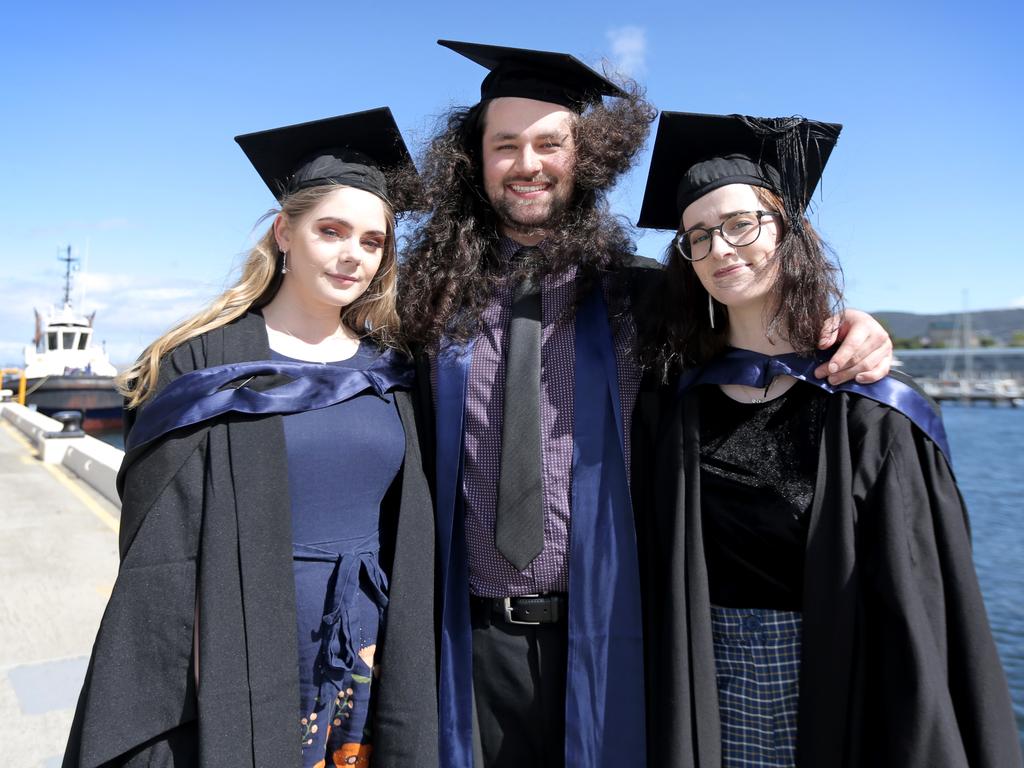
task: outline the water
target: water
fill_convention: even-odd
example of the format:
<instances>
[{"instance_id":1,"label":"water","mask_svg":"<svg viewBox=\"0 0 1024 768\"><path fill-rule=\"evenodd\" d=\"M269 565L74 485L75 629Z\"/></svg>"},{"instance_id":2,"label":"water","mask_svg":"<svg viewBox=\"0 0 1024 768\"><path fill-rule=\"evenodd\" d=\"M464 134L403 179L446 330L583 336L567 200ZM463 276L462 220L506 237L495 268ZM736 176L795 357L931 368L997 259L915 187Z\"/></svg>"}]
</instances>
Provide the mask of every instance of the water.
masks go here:
<instances>
[{"instance_id":1,"label":"water","mask_svg":"<svg viewBox=\"0 0 1024 768\"><path fill-rule=\"evenodd\" d=\"M96 438L121 450L124 450L124 439L122 430L119 429L115 431L105 432L91 432L90 435Z\"/></svg>"},{"instance_id":2,"label":"water","mask_svg":"<svg viewBox=\"0 0 1024 768\"><path fill-rule=\"evenodd\" d=\"M975 564L995 638L1009 682L1022 744L1024 747L1024 509L1021 502L1024 497L1024 408L966 406L950 403L943 405L943 415L949 439L955 473L970 514Z\"/></svg>"},{"instance_id":3,"label":"water","mask_svg":"<svg viewBox=\"0 0 1024 768\"><path fill-rule=\"evenodd\" d=\"M971 520L975 563L996 642L1007 674L1022 743L1024 747L1024 506L1021 502L1024 498L1024 408L992 407L987 405L967 406L948 403L943 406L943 415L953 455L953 464L960 488L967 504ZM123 450L121 432L97 436Z\"/></svg>"}]
</instances>

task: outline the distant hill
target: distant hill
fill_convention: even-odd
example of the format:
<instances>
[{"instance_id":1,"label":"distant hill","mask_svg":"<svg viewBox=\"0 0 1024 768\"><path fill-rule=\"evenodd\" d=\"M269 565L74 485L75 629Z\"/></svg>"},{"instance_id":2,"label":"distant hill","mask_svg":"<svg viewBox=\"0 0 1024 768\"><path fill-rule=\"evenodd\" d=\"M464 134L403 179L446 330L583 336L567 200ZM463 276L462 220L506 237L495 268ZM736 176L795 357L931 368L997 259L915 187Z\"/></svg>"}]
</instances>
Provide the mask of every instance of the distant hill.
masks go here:
<instances>
[{"instance_id":1,"label":"distant hill","mask_svg":"<svg viewBox=\"0 0 1024 768\"><path fill-rule=\"evenodd\" d=\"M961 313L929 314L917 314L894 311L879 311L871 314L888 327L892 336L896 338L918 338L928 334L930 328L936 326L947 328L963 322ZM972 332L977 336L987 336L993 338L1000 345L1008 344L1014 332L1024 331L1024 309L1001 309L970 312Z\"/></svg>"}]
</instances>

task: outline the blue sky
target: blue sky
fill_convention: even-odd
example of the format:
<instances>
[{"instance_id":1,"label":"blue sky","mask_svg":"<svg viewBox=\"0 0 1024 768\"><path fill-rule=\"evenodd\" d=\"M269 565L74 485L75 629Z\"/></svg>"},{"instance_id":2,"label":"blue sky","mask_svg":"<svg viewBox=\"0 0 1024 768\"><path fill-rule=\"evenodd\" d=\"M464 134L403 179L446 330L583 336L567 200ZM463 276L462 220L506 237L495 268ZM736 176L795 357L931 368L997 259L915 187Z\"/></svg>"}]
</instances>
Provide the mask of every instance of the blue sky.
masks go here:
<instances>
[{"instance_id":1,"label":"blue sky","mask_svg":"<svg viewBox=\"0 0 1024 768\"><path fill-rule=\"evenodd\" d=\"M253 237L253 226L274 201L231 138L236 134L389 104L410 144L419 147L449 106L476 102L482 69L434 43L439 37L570 52L592 65L606 60L646 84L651 101L661 109L770 116L796 114L846 124L817 196L816 224L836 250L845 269L848 303L863 309L932 312L1024 306L1024 270L1017 230L1024 218L1018 198L1024 163L1018 148L1024 114L1024 56L1020 53L1024 12L1018 1L937 4L836 0L773 3L612 2L508 3L262 2L58 2L13 5L5 11L0 50L0 172L4 183L0 248L0 362L16 362L32 331L32 310L60 301L62 281L58 248L70 244L84 262L77 284L84 310L97 310L97 338L104 339L116 363L132 360L146 343L224 288ZM612 195L616 210L634 222L641 202L649 152ZM653 232L638 240L644 255L659 256L669 236Z\"/></svg>"}]
</instances>

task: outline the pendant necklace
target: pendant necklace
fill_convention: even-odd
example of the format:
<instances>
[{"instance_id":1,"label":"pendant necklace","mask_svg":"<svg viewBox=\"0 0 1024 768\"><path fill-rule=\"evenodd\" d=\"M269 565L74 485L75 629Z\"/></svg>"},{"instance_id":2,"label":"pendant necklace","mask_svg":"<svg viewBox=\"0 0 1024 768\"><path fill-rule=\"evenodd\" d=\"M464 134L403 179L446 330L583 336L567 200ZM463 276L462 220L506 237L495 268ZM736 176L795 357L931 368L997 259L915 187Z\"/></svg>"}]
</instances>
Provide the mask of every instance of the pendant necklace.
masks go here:
<instances>
[{"instance_id":1,"label":"pendant necklace","mask_svg":"<svg viewBox=\"0 0 1024 768\"><path fill-rule=\"evenodd\" d=\"M768 397L769 391L774 383L777 377L772 377L765 388L761 397L752 397L750 401L753 404L760 404L766 401Z\"/></svg>"},{"instance_id":2,"label":"pendant necklace","mask_svg":"<svg viewBox=\"0 0 1024 768\"><path fill-rule=\"evenodd\" d=\"M349 349L337 349L337 342L351 341L344 334L343 329L339 328L335 333L318 343L309 343L283 326L278 333L282 333L303 345L301 356L297 359L303 359L308 362L314 362L322 364L335 360L348 359L351 354L346 357L339 357L336 355L347 353ZM309 360L311 350L318 353L312 356L317 359ZM359 339L355 339L358 350ZM320 345L326 345L323 349Z\"/></svg>"}]
</instances>

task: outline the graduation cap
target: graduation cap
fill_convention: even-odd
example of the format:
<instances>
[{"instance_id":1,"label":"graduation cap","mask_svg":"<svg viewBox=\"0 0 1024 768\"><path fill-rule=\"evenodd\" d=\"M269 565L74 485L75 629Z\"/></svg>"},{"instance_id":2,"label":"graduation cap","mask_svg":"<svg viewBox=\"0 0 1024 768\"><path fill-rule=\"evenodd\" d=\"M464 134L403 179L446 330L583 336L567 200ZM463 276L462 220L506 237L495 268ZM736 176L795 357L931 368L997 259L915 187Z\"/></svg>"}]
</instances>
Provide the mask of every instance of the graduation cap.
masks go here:
<instances>
[{"instance_id":1,"label":"graduation cap","mask_svg":"<svg viewBox=\"0 0 1024 768\"><path fill-rule=\"evenodd\" d=\"M591 104L599 102L602 96L626 97L625 92L608 79L569 54L438 39L438 44L449 48L491 71L481 83L481 101L501 97L520 97L558 104L579 112Z\"/></svg>"},{"instance_id":2,"label":"graduation cap","mask_svg":"<svg viewBox=\"0 0 1024 768\"><path fill-rule=\"evenodd\" d=\"M381 108L236 136L236 140L264 181L278 200L301 189L328 184L341 184L370 192L390 203L383 171L405 167L415 170L409 153L389 108Z\"/></svg>"},{"instance_id":3,"label":"graduation cap","mask_svg":"<svg viewBox=\"0 0 1024 768\"><path fill-rule=\"evenodd\" d=\"M721 186L737 183L768 188L782 197L787 217L796 229L802 230L802 217L842 128L841 124L816 122L800 117L778 118L759 118L740 115L716 115L676 112L661 112L642 208L637 225L641 227L677 230L686 207L705 194Z\"/></svg>"}]
</instances>

